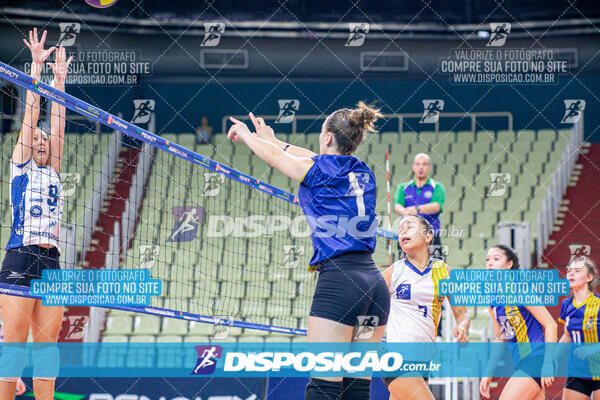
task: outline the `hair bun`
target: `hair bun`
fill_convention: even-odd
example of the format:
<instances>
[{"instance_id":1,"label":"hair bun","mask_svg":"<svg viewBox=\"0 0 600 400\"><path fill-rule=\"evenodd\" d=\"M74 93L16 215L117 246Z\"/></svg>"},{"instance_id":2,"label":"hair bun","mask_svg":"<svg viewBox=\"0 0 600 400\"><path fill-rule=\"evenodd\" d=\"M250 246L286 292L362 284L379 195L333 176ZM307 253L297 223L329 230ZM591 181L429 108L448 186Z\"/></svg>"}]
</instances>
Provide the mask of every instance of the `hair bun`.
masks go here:
<instances>
[{"instance_id":1,"label":"hair bun","mask_svg":"<svg viewBox=\"0 0 600 400\"><path fill-rule=\"evenodd\" d=\"M349 123L352 127L357 128L364 132L376 132L374 124L377 119L382 116L380 110L374 107L370 106L366 104L362 101L360 101L355 109L351 110L349 117Z\"/></svg>"}]
</instances>

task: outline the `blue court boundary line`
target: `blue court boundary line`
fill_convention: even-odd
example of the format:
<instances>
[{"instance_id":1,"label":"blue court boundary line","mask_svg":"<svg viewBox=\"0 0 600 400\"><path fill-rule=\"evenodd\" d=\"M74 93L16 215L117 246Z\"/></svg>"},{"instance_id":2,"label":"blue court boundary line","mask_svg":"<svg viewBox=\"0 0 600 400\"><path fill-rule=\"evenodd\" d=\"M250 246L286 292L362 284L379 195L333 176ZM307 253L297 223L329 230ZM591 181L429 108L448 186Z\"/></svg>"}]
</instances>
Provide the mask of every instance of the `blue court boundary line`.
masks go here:
<instances>
[{"instance_id":1,"label":"blue court boundary line","mask_svg":"<svg viewBox=\"0 0 600 400\"><path fill-rule=\"evenodd\" d=\"M221 174L235 181L299 206L299 201L297 196L232 168L226 165L199 154L135 125L42 82L0 61L0 77L28 90L32 91L73 111L112 129L118 130L125 134L183 159L199 165L207 169ZM262 330L301 335L306 335L306 330L251 323L234 320L232 324L215 322L215 318L196 314L155 307L125 306L105 307L106 308L143 313L165 317L169 317L199 322L251 329ZM24 290L19 286L0 283L0 293L16 295L21 297L40 298L31 295L28 290ZM377 228L376 234L382 237L397 240L398 235L389 231Z\"/></svg>"},{"instance_id":2,"label":"blue court boundary line","mask_svg":"<svg viewBox=\"0 0 600 400\"><path fill-rule=\"evenodd\" d=\"M98 307L147 314L162 317L166 317L189 321L205 323L230 327L269 331L295 335L307 335L306 329L299 329L275 326L214 317L157 307L145 306L105 306L99 305L93 307ZM10 295L29 298L40 299L43 297L31 294L29 287L15 285L4 283L0 283L0 294Z\"/></svg>"}]
</instances>

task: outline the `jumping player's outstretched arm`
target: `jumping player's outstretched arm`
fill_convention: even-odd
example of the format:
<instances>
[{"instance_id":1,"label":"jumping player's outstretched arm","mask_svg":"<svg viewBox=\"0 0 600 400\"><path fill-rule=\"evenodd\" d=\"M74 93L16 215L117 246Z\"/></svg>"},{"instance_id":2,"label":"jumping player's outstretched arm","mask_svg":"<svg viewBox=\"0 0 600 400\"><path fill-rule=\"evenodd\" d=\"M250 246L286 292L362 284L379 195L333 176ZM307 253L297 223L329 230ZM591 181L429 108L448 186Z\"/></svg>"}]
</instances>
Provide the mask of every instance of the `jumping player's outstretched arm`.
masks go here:
<instances>
[{"instance_id":1,"label":"jumping player's outstretched arm","mask_svg":"<svg viewBox=\"0 0 600 400\"><path fill-rule=\"evenodd\" d=\"M234 124L228 131L228 137L234 141L240 141L244 143L259 157L273 167L277 169L293 180L300 182L315 162L309 157L296 157L281 149L274 143L259 137L251 132L243 122L230 118Z\"/></svg>"},{"instance_id":2,"label":"jumping player's outstretched arm","mask_svg":"<svg viewBox=\"0 0 600 400\"><path fill-rule=\"evenodd\" d=\"M21 164L29 161L32 155L33 133L37 126L40 112L40 96L32 91L27 91L25 109L20 132L19 137L12 156L12 161L16 164ZM23 41L30 51L32 56L31 75L34 79L39 80L41 76L41 72L43 64L47 58L55 49L55 46L44 51L44 44L47 33L45 29L40 40L38 38L37 27L33 31L29 31L29 42L23 38Z\"/></svg>"},{"instance_id":3,"label":"jumping player's outstretched arm","mask_svg":"<svg viewBox=\"0 0 600 400\"><path fill-rule=\"evenodd\" d=\"M49 155L49 162L52 168L59 173L63 150L65 123L65 118L66 112L65 107L53 101L51 109L51 129L49 141L50 142ZM59 90L65 91L65 81L69 64L72 60L71 56L67 61L65 48L60 46L55 55L55 62L49 64L54 73L54 87Z\"/></svg>"},{"instance_id":4,"label":"jumping player's outstretched arm","mask_svg":"<svg viewBox=\"0 0 600 400\"><path fill-rule=\"evenodd\" d=\"M294 145L284 142L276 138L273 129L265 123L263 119L259 117L255 117L252 112L249 115L252 122L255 128L257 136L261 138L276 144L279 148L284 149L290 154L297 157L306 157L310 158L316 155L315 153L310 150Z\"/></svg>"}]
</instances>

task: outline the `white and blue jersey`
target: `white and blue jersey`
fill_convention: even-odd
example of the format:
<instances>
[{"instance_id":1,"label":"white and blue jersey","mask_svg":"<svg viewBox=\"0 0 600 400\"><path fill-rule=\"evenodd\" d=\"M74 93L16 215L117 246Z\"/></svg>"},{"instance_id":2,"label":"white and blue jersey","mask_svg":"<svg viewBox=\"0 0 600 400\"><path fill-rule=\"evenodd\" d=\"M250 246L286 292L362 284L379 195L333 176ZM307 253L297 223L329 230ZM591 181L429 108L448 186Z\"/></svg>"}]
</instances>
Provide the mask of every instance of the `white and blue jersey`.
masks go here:
<instances>
[{"instance_id":1,"label":"white and blue jersey","mask_svg":"<svg viewBox=\"0 0 600 400\"><path fill-rule=\"evenodd\" d=\"M10 196L12 215L12 226L11 233L6 250L32 245L45 244L55 246L59 251L60 223L63 210L63 190L58 173L50 166L38 166L32 157L29 161L18 165L11 161L11 183Z\"/></svg>"},{"instance_id":2,"label":"white and blue jersey","mask_svg":"<svg viewBox=\"0 0 600 400\"><path fill-rule=\"evenodd\" d=\"M314 252L309 265L313 267L319 263L347 252L362 251L373 253L376 243L375 232L379 221L375 212L376 200L376 184L374 175L366 164L354 156L332 155L317 155L312 158L315 162L302 179L298 194L300 205L311 229L311 236Z\"/></svg>"}]
</instances>

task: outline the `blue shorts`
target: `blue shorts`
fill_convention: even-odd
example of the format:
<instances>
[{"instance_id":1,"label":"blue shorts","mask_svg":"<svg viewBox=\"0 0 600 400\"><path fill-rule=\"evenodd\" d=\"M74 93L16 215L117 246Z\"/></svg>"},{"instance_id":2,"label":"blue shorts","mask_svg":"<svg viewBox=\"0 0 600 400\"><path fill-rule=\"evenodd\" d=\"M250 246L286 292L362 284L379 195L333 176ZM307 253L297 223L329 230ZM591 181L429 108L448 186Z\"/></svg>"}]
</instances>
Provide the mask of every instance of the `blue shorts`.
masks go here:
<instances>
[{"instance_id":1,"label":"blue shorts","mask_svg":"<svg viewBox=\"0 0 600 400\"><path fill-rule=\"evenodd\" d=\"M390 308L390 297L387 285L381 273L373 261L371 253L367 252L348 252L336 257L326 260L318 265L319 274L310 312L310 316L320 317L351 326L363 325L370 326L386 326Z\"/></svg>"},{"instance_id":2,"label":"blue shorts","mask_svg":"<svg viewBox=\"0 0 600 400\"><path fill-rule=\"evenodd\" d=\"M57 247L46 248L35 245L21 247L7 250L2 265L0 272L0 282L5 283L23 286L30 286L32 279L41 279L43 269L60 269L59 254Z\"/></svg>"}]
</instances>

